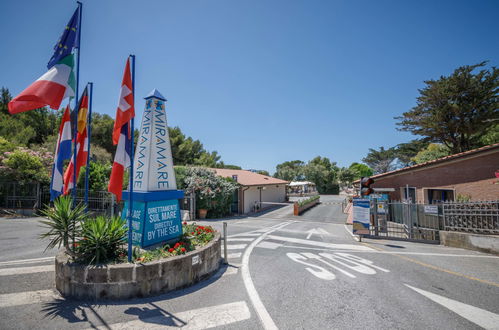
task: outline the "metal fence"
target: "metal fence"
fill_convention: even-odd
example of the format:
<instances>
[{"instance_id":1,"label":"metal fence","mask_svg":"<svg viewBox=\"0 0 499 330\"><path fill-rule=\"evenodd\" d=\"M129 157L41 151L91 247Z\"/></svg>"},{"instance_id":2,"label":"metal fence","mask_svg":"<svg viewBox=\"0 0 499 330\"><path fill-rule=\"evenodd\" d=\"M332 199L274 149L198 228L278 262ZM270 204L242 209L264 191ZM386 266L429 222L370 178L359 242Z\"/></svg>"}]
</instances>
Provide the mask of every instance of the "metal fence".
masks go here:
<instances>
[{"instance_id":1,"label":"metal fence","mask_svg":"<svg viewBox=\"0 0 499 330\"><path fill-rule=\"evenodd\" d=\"M477 233L494 234L499 234L499 201L488 201L484 202L449 203L446 202L442 204L445 230L473 232Z\"/></svg>"},{"instance_id":2,"label":"metal fence","mask_svg":"<svg viewBox=\"0 0 499 330\"><path fill-rule=\"evenodd\" d=\"M50 204L50 187L35 183L4 182L0 182L0 212L9 213L16 213L26 215L31 215ZM111 216L117 214L122 210L124 204L122 200L119 204L115 203L114 195L106 191L89 191L88 200L88 209L91 213ZM189 220L195 220L195 194L186 193L184 198L179 201L180 209L189 213ZM85 199L84 196L85 192L84 189L77 189L76 198L77 203L84 203Z\"/></svg>"},{"instance_id":3,"label":"metal fence","mask_svg":"<svg viewBox=\"0 0 499 330\"><path fill-rule=\"evenodd\" d=\"M454 231L460 231L489 234L499 234L499 201L475 202L462 203L460 202L445 202L438 204L416 204L396 201L392 202L381 202L373 201L371 208L372 219L371 220L371 234L378 237L394 238L437 242L440 240L439 235L439 230Z\"/></svg>"}]
</instances>

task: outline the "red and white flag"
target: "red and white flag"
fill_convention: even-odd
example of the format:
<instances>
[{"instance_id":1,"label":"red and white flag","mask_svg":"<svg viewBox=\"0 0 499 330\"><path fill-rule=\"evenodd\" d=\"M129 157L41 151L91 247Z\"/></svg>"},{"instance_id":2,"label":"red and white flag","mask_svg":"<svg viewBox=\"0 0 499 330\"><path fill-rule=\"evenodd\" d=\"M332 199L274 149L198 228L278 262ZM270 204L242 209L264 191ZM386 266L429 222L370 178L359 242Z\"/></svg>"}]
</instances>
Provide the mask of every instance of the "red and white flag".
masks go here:
<instances>
[{"instance_id":1,"label":"red and white flag","mask_svg":"<svg viewBox=\"0 0 499 330\"><path fill-rule=\"evenodd\" d=\"M126 65L121 89L121 93L117 110L113 133L113 144L117 144L117 148L112 169L108 187L108 191L112 193L116 196L117 202L120 202L122 196L123 178L125 169L131 166L131 156L132 152L131 147L131 140L133 137L133 133L130 128L130 121L134 116L134 103L133 98L129 59L128 58Z\"/></svg>"},{"instance_id":2,"label":"red and white flag","mask_svg":"<svg viewBox=\"0 0 499 330\"><path fill-rule=\"evenodd\" d=\"M122 126L129 122L135 115L134 110L134 97L132 91L132 82L130 70L130 61L128 57L126 64L125 71L123 77L120 96L116 114L116 118L114 123L113 132L113 144L116 145L118 144L120 137L120 133Z\"/></svg>"}]
</instances>

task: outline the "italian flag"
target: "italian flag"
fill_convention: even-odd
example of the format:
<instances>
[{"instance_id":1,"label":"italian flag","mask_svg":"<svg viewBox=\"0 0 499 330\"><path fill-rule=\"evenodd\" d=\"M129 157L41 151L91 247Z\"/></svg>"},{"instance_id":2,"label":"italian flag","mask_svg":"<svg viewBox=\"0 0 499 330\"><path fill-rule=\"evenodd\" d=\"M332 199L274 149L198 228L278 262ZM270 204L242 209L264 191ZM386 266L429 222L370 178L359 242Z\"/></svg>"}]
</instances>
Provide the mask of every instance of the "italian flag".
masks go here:
<instances>
[{"instance_id":1,"label":"italian flag","mask_svg":"<svg viewBox=\"0 0 499 330\"><path fill-rule=\"evenodd\" d=\"M43 75L37 80L9 102L8 106L10 114L15 114L40 108L45 106L49 106L53 109L59 109L62 100L68 97L73 97L75 94L75 76L73 71L74 63L74 58L72 54L63 58L53 66Z\"/></svg>"}]
</instances>

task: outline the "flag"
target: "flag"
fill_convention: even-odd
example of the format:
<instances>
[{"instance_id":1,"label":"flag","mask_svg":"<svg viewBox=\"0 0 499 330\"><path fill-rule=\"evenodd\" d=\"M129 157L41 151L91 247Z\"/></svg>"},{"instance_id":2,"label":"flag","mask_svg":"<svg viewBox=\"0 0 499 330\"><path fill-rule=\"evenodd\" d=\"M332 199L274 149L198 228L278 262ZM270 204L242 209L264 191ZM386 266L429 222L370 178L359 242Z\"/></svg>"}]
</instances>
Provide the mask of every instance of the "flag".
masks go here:
<instances>
[{"instance_id":1,"label":"flag","mask_svg":"<svg viewBox=\"0 0 499 330\"><path fill-rule=\"evenodd\" d=\"M108 191L115 194L118 203L120 202L122 195L123 178L124 172L126 168L131 166L131 134L129 126L129 123L125 123L121 128L116 152L112 169L109 183L108 187Z\"/></svg>"},{"instance_id":2,"label":"flag","mask_svg":"<svg viewBox=\"0 0 499 330\"><path fill-rule=\"evenodd\" d=\"M80 23L79 21L80 11L80 7L78 6L70 20L66 26L63 33L59 39L54 47L54 53L48 63L47 68L49 69L55 65L63 58L67 56L72 53L73 48L79 48L79 36L78 31Z\"/></svg>"},{"instance_id":3,"label":"flag","mask_svg":"<svg viewBox=\"0 0 499 330\"><path fill-rule=\"evenodd\" d=\"M46 106L50 106L53 109L59 109L62 100L67 97L74 97L75 84L76 80L73 72L74 60L72 52L74 48L79 47L78 31L79 27L79 6L69 22L54 48L54 52L47 66L49 70L12 100L8 103L9 113L14 114L32 110Z\"/></svg>"},{"instance_id":4,"label":"flag","mask_svg":"<svg viewBox=\"0 0 499 330\"><path fill-rule=\"evenodd\" d=\"M64 113L61 121L55 153L53 169L52 174L52 178L50 190L50 200L52 201L63 193L63 170L64 160L71 158L71 145L72 137L71 130L70 109L69 104Z\"/></svg>"},{"instance_id":5,"label":"flag","mask_svg":"<svg viewBox=\"0 0 499 330\"><path fill-rule=\"evenodd\" d=\"M134 116L134 96L132 92L133 87L132 82L130 70L130 61L131 60L127 59L126 65L123 77L120 96L117 109L115 123L114 121L113 136L113 143L114 145L118 144L120 138L121 130L122 126L129 122Z\"/></svg>"},{"instance_id":6,"label":"flag","mask_svg":"<svg viewBox=\"0 0 499 330\"><path fill-rule=\"evenodd\" d=\"M79 102L78 108L77 127L76 148L77 152L76 161L76 177L78 178L79 173L81 167L87 165L88 146L88 127L87 123L88 101L88 93L86 87ZM74 157L71 157L71 161L68 167L65 172L64 177L64 194L67 194L74 186Z\"/></svg>"}]
</instances>

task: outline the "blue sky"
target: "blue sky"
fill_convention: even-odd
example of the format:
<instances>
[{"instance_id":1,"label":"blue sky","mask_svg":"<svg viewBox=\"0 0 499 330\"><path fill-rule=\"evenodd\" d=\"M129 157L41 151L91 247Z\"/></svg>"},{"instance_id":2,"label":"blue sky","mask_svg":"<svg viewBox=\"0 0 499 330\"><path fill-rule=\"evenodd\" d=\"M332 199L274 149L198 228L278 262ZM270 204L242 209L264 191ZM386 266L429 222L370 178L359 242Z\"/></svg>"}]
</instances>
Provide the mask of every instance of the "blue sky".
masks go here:
<instances>
[{"instance_id":1,"label":"blue sky","mask_svg":"<svg viewBox=\"0 0 499 330\"><path fill-rule=\"evenodd\" d=\"M451 73L457 67L487 60L496 67L499 61L499 1L420 1L254 0L146 1L84 0L81 48L81 83L94 82L94 111L115 115L126 55L133 53L137 55L136 80L136 106L138 118L142 117L143 98L155 87L168 99L167 112L170 126L179 126L185 134L200 140L208 151L217 150L225 163L274 172L276 163L297 159L307 161L318 155L325 156L343 166L362 159L370 148L388 147L411 140L411 134L396 131L394 117L411 108L424 81ZM8 87L14 96L44 73L54 45L76 6L75 2L64 0L32 1L5 0L0 2L1 59L0 64L0 86Z\"/></svg>"}]
</instances>

